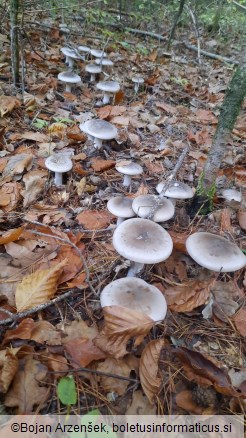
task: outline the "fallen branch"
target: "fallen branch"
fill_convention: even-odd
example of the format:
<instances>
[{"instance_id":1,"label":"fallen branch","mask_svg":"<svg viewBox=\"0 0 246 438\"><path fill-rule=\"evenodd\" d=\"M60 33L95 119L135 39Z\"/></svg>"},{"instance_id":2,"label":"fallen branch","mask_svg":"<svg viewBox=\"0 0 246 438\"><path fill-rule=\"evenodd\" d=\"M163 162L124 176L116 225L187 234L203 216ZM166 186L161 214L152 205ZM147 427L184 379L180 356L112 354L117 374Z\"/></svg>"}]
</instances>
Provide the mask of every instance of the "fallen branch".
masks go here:
<instances>
[{"instance_id":1,"label":"fallen branch","mask_svg":"<svg viewBox=\"0 0 246 438\"><path fill-rule=\"evenodd\" d=\"M210 58L219 60L226 63L230 64L239 65L239 62L235 60L215 54L206 51L202 49L200 49L200 53ZM194 46L186 42L183 42L183 43L187 49L188 48L189 50L198 51L197 47Z\"/></svg>"}]
</instances>

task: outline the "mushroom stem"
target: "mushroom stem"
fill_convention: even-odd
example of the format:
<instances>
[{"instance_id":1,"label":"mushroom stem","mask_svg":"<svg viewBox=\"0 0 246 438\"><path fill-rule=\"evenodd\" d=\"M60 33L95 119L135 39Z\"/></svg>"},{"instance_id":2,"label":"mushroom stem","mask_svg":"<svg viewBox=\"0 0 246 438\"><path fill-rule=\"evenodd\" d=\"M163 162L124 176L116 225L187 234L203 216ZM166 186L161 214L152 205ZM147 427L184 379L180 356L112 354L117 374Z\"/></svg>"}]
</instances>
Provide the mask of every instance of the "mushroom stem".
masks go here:
<instances>
[{"instance_id":1,"label":"mushroom stem","mask_svg":"<svg viewBox=\"0 0 246 438\"><path fill-rule=\"evenodd\" d=\"M101 149L102 145L102 139L96 138L94 138L94 145L96 149Z\"/></svg>"},{"instance_id":2,"label":"mushroom stem","mask_svg":"<svg viewBox=\"0 0 246 438\"><path fill-rule=\"evenodd\" d=\"M139 82L136 82L134 86L134 89L135 93L138 93L139 87Z\"/></svg>"},{"instance_id":3,"label":"mushroom stem","mask_svg":"<svg viewBox=\"0 0 246 438\"><path fill-rule=\"evenodd\" d=\"M103 98L103 104L109 104L110 102L110 93L105 92Z\"/></svg>"},{"instance_id":4,"label":"mushroom stem","mask_svg":"<svg viewBox=\"0 0 246 438\"><path fill-rule=\"evenodd\" d=\"M66 83L65 90L65 92L67 92L71 93L72 87L73 86L69 83Z\"/></svg>"},{"instance_id":5,"label":"mushroom stem","mask_svg":"<svg viewBox=\"0 0 246 438\"><path fill-rule=\"evenodd\" d=\"M126 219L122 217L118 217L117 220L116 226L118 226Z\"/></svg>"},{"instance_id":6,"label":"mushroom stem","mask_svg":"<svg viewBox=\"0 0 246 438\"><path fill-rule=\"evenodd\" d=\"M74 65L74 60L72 58L68 57L68 67L72 69Z\"/></svg>"},{"instance_id":7,"label":"mushroom stem","mask_svg":"<svg viewBox=\"0 0 246 438\"><path fill-rule=\"evenodd\" d=\"M131 176L129 175L124 175L123 186L125 187L129 187L131 184Z\"/></svg>"},{"instance_id":8,"label":"mushroom stem","mask_svg":"<svg viewBox=\"0 0 246 438\"><path fill-rule=\"evenodd\" d=\"M55 175L54 182L56 186L61 186L62 184L62 173L60 172L55 172Z\"/></svg>"},{"instance_id":9,"label":"mushroom stem","mask_svg":"<svg viewBox=\"0 0 246 438\"><path fill-rule=\"evenodd\" d=\"M137 274L144 268L144 264L142 263L135 262L131 262L131 264L127 274L127 277L133 277Z\"/></svg>"},{"instance_id":10,"label":"mushroom stem","mask_svg":"<svg viewBox=\"0 0 246 438\"><path fill-rule=\"evenodd\" d=\"M94 82L96 79L96 75L95 74L91 74L90 78L90 82Z\"/></svg>"}]
</instances>

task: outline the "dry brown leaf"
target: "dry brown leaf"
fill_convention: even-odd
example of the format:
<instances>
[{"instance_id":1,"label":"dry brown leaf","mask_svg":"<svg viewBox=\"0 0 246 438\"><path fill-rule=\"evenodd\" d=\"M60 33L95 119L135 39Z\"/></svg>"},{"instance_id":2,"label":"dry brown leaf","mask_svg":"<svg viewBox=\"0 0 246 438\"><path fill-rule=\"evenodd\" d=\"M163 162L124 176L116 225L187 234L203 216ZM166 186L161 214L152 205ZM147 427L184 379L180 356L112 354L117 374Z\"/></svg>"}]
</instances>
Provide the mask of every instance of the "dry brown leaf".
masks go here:
<instances>
[{"instance_id":1,"label":"dry brown leaf","mask_svg":"<svg viewBox=\"0 0 246 438\"><path fill-rule=\"evenodd\" d=\"M123 126L128 126L130 121L130 118L126 116L113 116L115 117L110 117L110 121L111 123Z\"/></svg>"},{"instance_id":2,"label":"dry brown leaf","mask_svg":"<svg viewBox=\"0 0 246 438\"><path fill-rule=\"evenodd\" d=\"M85 190L86 184L86 177L84 177L74 184L76 184L77 193L80 198L83 194Z\"/></svg>"},{"instance_id":3,"label":"dry brown leaf","mask_svg":"<svg viewBox=\"0 0 246 438\"><path fill-rule=\"evenodd\" d=\"M153 405L149 402L147 397L145 396L141 390L135 390L132 394L132 398L131 405L127 407L127 409L125 413L125 415L156 415L156 406Z\"/></svg>"},{"instance_id":4,"label":"dry brown leaf","mask_svg":"<svg viewBox=\"0 0 246 438\"><path fill-rule=\"evenodd\" d=\"M0 117L2 117L8 113L10 113L14 110L13 109L18 107L22 104L21 103L19 100L12 96L2 96L4 95L0 96Z\"/></svg>"},{"instance_id":5,"label":"dry brown leaf","mask_svg":"<svg viewBox=\"0 0 246 438\"><path fill-rule=\"evenodd\" d=\"M68 128L67 127L66 137L72 140L85 142L87 138L87 136L83 133L81 131L78 126L72 126Z\"/></svg>"},{"instance_id":6,"label":"dry brown leaf","mask_svg":"<svg viewBox=\"0 0 246 438\"><path fill-rule=\"evenodd\" d=\"M41 362L48 367L51 371L55 372L54 377L63 377L64 375L64 371L67 371L69 368L67 359L63 355L50 353L48 349L45 351L40 353L39 357Z\"/></svg>"},{"instance_id":7,"label":"dry brown leaf","mask_svg":"<svg viewBox=\"0 0 246 438\"><path fill-rule=\"evenodd\" d=\"M29 414L34 412L34 406L41 406L48 399L50 388L39 386L45 382L48 370L46 366L35 360L30 356L19 361L19 368L12 383L11 388L6 395L4 403L9 407L17 407L17 414Z\"/></svg>"},{"instance_id":8,"label":"dry brown leaf","mask_svg":"<svg viewBox=\"0 0 246 438\"><path fill-rule=\"evenodd\" d=\"M25 190L21 191L21 195L22 195L24 199L23 206L25 207L36 201L40 194L44 191L46 179L45 178L47 175L47 171L43 170L33 170L24 175L23 180L25 184Z\"/></svg>"},{"instance_id":9,"label":"dry brown leaf","mask_svg":"<svg viewBox=\"0 0 246 438\"><path fill-rule=\"evenodd\" d=\"M194 401L192 397L192 391L188 390L184 390L182 391L176 395L176 404L181 408L188 412L189 412L190 415L202 415L204 410L205 409L197 405Z\"/></svg>"},{"instance_id":10,"label":"dry brown leaf","mask_svg":"<svg viewBox=\"0 0 246 438\"><path fill-rule=\"evenodd\" d=\"M163 109L166 112L173 115L176 114L177 114L178 111L176 106L171 105L163 102L164 103L160 102L156 102L155 105L156 105L158 109L159 108Z\"/></svg>"},{"instance_id":11,"label":"dry brown leaf","mask_svg":"<svg viewBox=\"0 0 246 438\"><path fill-rule=\"evenodd\" d=\"M7 330L3 340L3 345L13 339L25 339L32 340L41 344L45 343L49 345L61 345L61 335L52 324L47 321L38 321L34 322L34 320L30 318L26 318L20 323L16 329L12 330Z\"/></svg>"},{"instance_id":12,"label":"dry brown leaf","mask_svg":"<svg viewBox=\"0 0 246 438\"><path fill-rule=\"evenodd\" d=\"M168 288L164 292L167 303L170 310L178 312L191 312L194 308L204 305L210 294L210 283L202 282L195 280L193 280L188 282L185 286L176 286Z\"/></svg>"},{"instance_id":13,"label":"dry brown leaf","mask_svg":"<svg viewBox=\"0 0 246 438\"><path fill-rule=\"evenodd\" d=\"M98 334L97 326L93 325L89 327L86 323L85 321L81 320L79 321L72 321L64 323L57 324L57 328L62 331L63 335L62 339L62 343L64 344L71 340L71 341L75 339L76 338L82 338L90 340L94 339Z\"/></svg>"},{"instance_id":14,"label":"dry brown leaf","mask_svg":"<svg viewBox=\"0 0 246 438\"><path fill-rule=\"evenodd\" d=\"M237 313L233 319L234 322L237 329L241 336L246 337L246 307L242 307Z\"/></svg>"},{"instance_id":15,"label":"dry brown leaf","mask_svg":"<svg viewBox=\"0 0 246 438\"><path fill-rule=\"evenodd\" d=\"M113 215L106 210L100 210L102 211L94 210L87 210L77 215L76 220L87 229L95 230L107 227L110 223L113 218Z\"/></svg>"},{"instance_id":16,"label":"dry brown leaf","mask_svg":"<svg viewBox=\"0 0 246 438\"><path fill-rule=\"evenodd\" d=\"M23 227L17 227L19 228L14 228L9 230L1 235L0 238L0 245L6 244L14 241L18 240L21 235L23 231Z\"/></svg>"},{"instance_id":17,"label":"dry brown leaf","mask_svg":"<svg viewBox=\"0 0 246 438\"><path fill-rule=\"evenodd\" d=\"M16 296L15 294L17 312L21 312L23 311L47 302L55 295L57 288L58 279L64 266L68 263L66 259L61 262L53 267L48 269L37 271L32 274L25 276L20 284L16 287Z\"/></svg>"},{"instance_id":18,"label":"dry brown leaf","mask_svg":"<svg viewBox=\"0 0 246 438\"><path fill-rule=\"evenodd\" d=\"M115 374L124 377L130 377L131 371L138 369L138 360L134 357L132 355L128 355L122 359L108 358L104 361L96 366L97 371L103 372L109 374ZM100 380L100 384L106 392L115 392L119 395L124 395L129 384L129 381L125 381L120 379L116 379L109 376L98 376L98 380Z\"/></svg>"},{"instance_id":19,"label":"dry brown leaf","mask_svg":"<svg viewBox=\"0 0 246 438\"><path fill-rule=\"evenodd\" d=\"M234 282L231 281L227 282L217 281L211 285L211 291L214 297L214 301L212 307L213 314L220 320L224 322L228 322L229 318L234 315L237 310L239 306L232 298L240 296L241 292Z\"/></svg>"},{"instance_id":20,"label":"dry brown leaf","mask_svg":"<svg viewBox=\"0 0 246 438\"><path fill-rule=\"evenodd\" d=\"M91 167L97 172L105 171L110 169L114 167L115 165L115 161L113 160L106 160L98 158L92 158L91 161Z\"/></svg>"},{"instance_id":21,"label":"dry brown leaf","mask_svg":"<svg viewBox=\"0 0 246 438\"><path fill-rule=\"evenodd\" d=\"M16 349L12 349L2 350L0 353L0 390L2 393L6 393L18 369L18 359L16 356L19 350L19 348L14 348Z\"/></svg>"},{"instance_id":22,"label":"dry brown leaf","mask_svg":"<svg viewBox=\"0 0 246 438\"><path fill-rule=\"evenodd\" d=\"M140 363L139 371L141 384L142 388L148 399L150 403L153 403L156 396L159 390L162 378L158 377L158 372L159 368L158 364L161 351L165 343L165 339L157 339L159 340L154 340L148 343L144 349L141 356Z\"/></svg>"},{"instance_id":23,"label":"dry brown leaf","mask_svg":"<svg viewBox=\"0 0 246 438\"><path fill-rule=\"evenodd\" d=\"M154 321L145 314L130 309L117 306L108 306L103 308L104 320L104 329L94 340L95 345L115 358L119 358L124 356L127 354L126 347L128 342L131 338L135 338L134 346L136 346L140 344L144 338L154 325Z\"/></svg>"},{"instance_id":24,"label":"dry brown leaf","mask_svg":"<svg viewBox=\"0 0 246 438\"><path fill-rule=\"evenodd\" d=\"M33 158L32 154L28 153L22 153L11 156L3 172L4 177L13 175L20 174L25 170L23 169L28 169L30 168L32 164Z\"/></svg>"},{"instance_id":25,"label":"dry brown leaf","mask_svg":"<svg viewBox=\"0 0 246 438\"><path fill-rule=\"evenodd\" d=\"M238 219L240 227L244 230L246 230L246 211L244 210L239 210L238 213Z\"/></svg>"},{"instance_id":26,"label":"dry brown leaf","mask_svg":"<svg viewBox=\"0 0 246 438\"><path fill-rule=\"evenodd\" d=\"M49 142L50 139L49 136L40 132L27 131L23 133L18 133L12 134L10 135L10 139L13 141L20 140L22 139L29 140L37 142Z\"/></svg>"},{"instance_id":27,"label":"dry brown leaf","mask_svg":"<svg viewBox=\"0 0 246 438\"><path fill-rule=\"evenodd\" d=\"M88 366L92 361L96 360L105 359L105 353L92 343L93 341L84 337L76 337L76 338L68 341L64 344L64 348L66 352L70 358L70 364L75 368Z\"/></svg>"}]
</instances>

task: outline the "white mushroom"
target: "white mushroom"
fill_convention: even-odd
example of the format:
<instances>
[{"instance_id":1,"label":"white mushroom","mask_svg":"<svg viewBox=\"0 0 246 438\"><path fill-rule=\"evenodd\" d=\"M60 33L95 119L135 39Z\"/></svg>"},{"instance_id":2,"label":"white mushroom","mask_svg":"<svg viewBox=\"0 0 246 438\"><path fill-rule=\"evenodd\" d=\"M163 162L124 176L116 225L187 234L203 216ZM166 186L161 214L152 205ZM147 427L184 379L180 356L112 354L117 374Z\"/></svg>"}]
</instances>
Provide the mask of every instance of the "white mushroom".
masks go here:
<instances>
[{"instance_id":1,"label":"white mushroom","mask_svg":"<svg viewBox=\"0 0 246 438\"><path fill-rule=\"evenodd\" d=\"M233 272L244 267L246 264L246 258L237 245L229 241L225 238L208 232L196 232L188 237L186 241L186 248L189 255L200 265L215 272Z\"/></svg>"},{"instance_id":2,"label":"white mushroom","mask_svg":"<svg viewBox=\"0 0 246 438\"><path fill-rule=\"evenodd\" d=\"M110 100L110 96L113 95L120 90L120 86L118 82L114 81L101 81L96 84L96 87L104 92L103 99L103 104L109 104Z\"/></svg>"},{"instance_id":3,"label":"white mushroom","mask_svg":"<svg viewBox=\"0 0 246 438\"><path fill-rule=\"evenodd\" d=\"M88 133L87 128L88 125L91 120L89 120L85 122L80 124L79 126L80 130L86 134L88 136L89 140L94 141L94 137Z\"/></svg>"},{"instance_id":4,"label":"white mushroom","mask_svg":"<svg viewBox=\"0 0 246 438\"><path fill-rule=\"evenodd\" d=\"M67 72L62 72L58 74L58 79L63 82L65 83L65 92L71 92L72 90L72 84L76 84L81 82L81 78L78 75L71 71L65 71Z\"/></svg>"},{"instance_id":5,"label":"white mushroom","mask_svg":"<svg viewBox=\"0 0 246 438\"><path fill-rule=\"evenodd\" d=\"M89 73L90 73L91 77L90 75L90 82L94 82L96 79L96 74L102 73L100 72L102 71L101 67L95 64L88 64L85 68L85 70Z\"/></svg>"},{"instance_id":6,"label":"white mushroom","mask_svg":"<svg viewBox=\"0 0 246 438\"><path fill-rule=\"evenodd\" d=\"M102 307L111 306L119 306L141 312L149 316L154 321L157 323L161 321L165 318L167 310L167 304L165 298L158 288L147 283L142 279L133 277L131 278L128 277L115 280L106 286L101 293L100 300Z\"/></svg>"},{"instance_id":7,"label":"white mushroom","mask_svg":"<svg viewBox=\"0 0 246 438\"><path fill-rule=\"evenodd\" d=\"M222 197L227 201L232 202L230 201L235 201L240 203L242 200L242 196L241 192L240 192L235 189L226 189L222 191Z\"/></svg>"},{"instance_id":8,"label":"white mushroom","mask_svg":"<svg viewBox=\"0 0 246 438\"><path fill-rule=\"evenodd\" d=\"M137 215L142 218L147 218L153 207L156 203L158 199L158 196L152 195L140 195L134 199L132 204L132 208ZM174 206L172 202L166 198L162 198L161 203L155 213L152 220L155 222L163 222L168 220L174 216L175 211Z\"/></svg>"},{"instance_id":9,"label":"white mushroom","mask_svg":"<svg viewBox=\"0 0 246 438\"><path fill-rule=\"evenodd\" d=\"M127 276L135 276L139 271L143 269L144 264L154 264L166 260L171 254L173 247L173 243L169 234L158 224L148 219L135 218L129 219L121 223L114 232L113 237L113 246L120 255L133 262L128 272Z\"/></svg>"},{"instance_id":10,"label":"white mushroom","mask_svg":"<svg viewBox=\"0 0 246 438\"><path fill-rule=\"evenodd\" d=\"M82 54L81 56L84 61L86 55L90 53L90 48L86 46L82 45L80 46L78 46L78 50L83 53Z\"/></svg>"},{"instance_id":11,"label":"white mushroom","mask_svg":"<svg viewBox=\"0 0 246 438\"><path fill-rule=\"evenodd\" d=\"M74 50L66 47L62 47L64 48L61 48L62 53L65 55L66 59L65 61L71 69L73 68L74 62L75 59L79 59L79 58Z\"/></svg>"},{"instance_id":12,"label":"white mushroom","mask_svg":"<svg viewBox=\"0 0 246 438\"><path fill-rule=\"evenodd\" d=\"M119 161L115 166L116 170L120 173L124 175L123 186L128 188L131 184L131 177L133 176L137 176L143 173L143 167L138 164L131 161L123 160L125 161Z\"/></svg>"},{"instance_id":13,"label":"white mushroom","mask_svg":"<svg viewBox=\"0 0 246 438\"><path fill-rule=\"evenodd\" d=\"M96 58L100 58L105 57L107 56L105 52L101 50L95 49L91 49L90 52L91 55Z\"/></svg>"},{"instance_id":14,"label":"white mushroom","mask_svg":"<svg viewBox=\"0 0 246 438\"><path fill-rule=\"evenodd\" d=\"M142 84L144 83L144 79L140 76L134 76L136 77L132 77L132 81L134 84L134 89L135 93L138 93L138 91L141 83Z\"/></svg>"},{"instance_id":15,"label":"white mushroom","mask_svg":"<svg viewBox=\"0 0 246 438\"><path fill-rule=\"evenodd\" d=\"M113 67L114 63L109 59L105 58L96 58L95 61L96 64L99 65L107 67Z\"/></svg>"},{"instance_id":16,"label":"white mushroom","mask_svg":"<svg viewBox=\"0 0 246 438\"><path fill-rule=\"evenodd\" d=\"M192 189L186 184L182 182L176 181L171 181L168 188L163 194L163 196L167 197L172 199L174 204L176 199L188 199L193 197L194 193ZM165 181L161 182L157 185L156 189L159 194L161 194L166 183Z\"/></svg>"},{"instance_id":17,"label":"white mushroom","mask_svg":"<svg viewBox=\"0 0 246 438\"><path fill-rule=\"evenodd\" d=\"M135 216L135 213L132 208L132 200L131 198L123 197L115 197L113 198L112 198L108 201L107 206L108 210L114 215L117 216L117 226L121 224L125 219L130 218Z\"/></svg>"},{"instance_id":18,"label":"white mushroom","mask_svg":"<svg viewBox=\"0 0 246 438\"><path fill-rule=\"evenodd\" d=\"M56 186L58 186L62 185L62 174L71 170L73 166L73 164L70 158L70 155L66 154L55 154L48 157L45 161L45 165L47 169L53 172L55 172L55 177L54 182Z\"/></svg>"},{"instance_id":19,"label":"white mushroom","mask_svg":"<svg viewBox=\"0 0 246 438\"><path fill-rule=\"evenodd\" d=\"M94 139L94 145L96 149L100 149L102 146L102 141L105 140L109 140L114 138L117 136L118 132L116 127L110 123L106 121L99 119L95 119L85 122L85 124L81 125L80 124L80 129L87 134L93 137Z\"/></svg>"}]
</instances>

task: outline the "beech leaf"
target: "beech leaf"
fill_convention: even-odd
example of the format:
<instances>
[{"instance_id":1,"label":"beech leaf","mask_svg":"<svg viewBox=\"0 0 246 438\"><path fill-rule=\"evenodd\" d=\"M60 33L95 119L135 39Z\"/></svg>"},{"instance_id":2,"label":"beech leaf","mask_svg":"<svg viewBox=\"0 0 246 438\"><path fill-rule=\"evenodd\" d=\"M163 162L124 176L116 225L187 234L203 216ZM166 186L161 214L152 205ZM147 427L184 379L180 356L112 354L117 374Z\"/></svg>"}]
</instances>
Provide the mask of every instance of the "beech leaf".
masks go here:
<instances>
[{"instance_id":1,"label":"beech leaf","mask_svg":"<svg viewBox=\"0 0 246 438\"><path fill-rule=\"evenodd\" d=\"M157 376L159 367L158 364L160 354L163 347L165 343L165 339L157 339L159 340L154 340L148 343L143 352L141 356L140 362L140 366L139 371L141 384L142 388L148 399L150 403L153 403L156 395L158 393L161 382L161 378Z\"/></svg>"}]
</instances>

